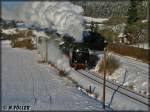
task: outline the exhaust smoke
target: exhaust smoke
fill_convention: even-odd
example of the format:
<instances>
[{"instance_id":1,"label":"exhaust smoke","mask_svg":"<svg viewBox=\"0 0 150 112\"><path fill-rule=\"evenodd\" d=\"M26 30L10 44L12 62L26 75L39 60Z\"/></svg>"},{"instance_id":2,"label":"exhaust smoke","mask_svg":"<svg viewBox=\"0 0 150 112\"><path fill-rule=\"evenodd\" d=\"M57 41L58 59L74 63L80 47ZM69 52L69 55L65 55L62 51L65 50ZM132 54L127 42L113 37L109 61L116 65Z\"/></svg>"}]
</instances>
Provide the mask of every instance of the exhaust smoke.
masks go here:
<instances>
[{"instance_id":1,"label":"exhaust smoke","mask_svg":"<svg viewBox=\"0 0 150 112\"><path fill-rule=\"evenodd\" d=\"M9 16L10 19L10 15L12 16L11 19L14 18L12 19L20 20L20 19L26 22L27 23L33 24L34 26L39 27L53 29L57 30L59 34L68 34L73 37L76 41L77 42L81 42L82 40L82 31L84 30L83 23L84 19L81 15L83 12L83 8L79 6L75 5L70 2L62 1L64 2L26 2L19 6L12 12L10 10L9 14L8 11L3 11L2 9L2 16L4 16L7 20ZM6 12L8 13L5 13Z\"/></svg>"}]
</instances>

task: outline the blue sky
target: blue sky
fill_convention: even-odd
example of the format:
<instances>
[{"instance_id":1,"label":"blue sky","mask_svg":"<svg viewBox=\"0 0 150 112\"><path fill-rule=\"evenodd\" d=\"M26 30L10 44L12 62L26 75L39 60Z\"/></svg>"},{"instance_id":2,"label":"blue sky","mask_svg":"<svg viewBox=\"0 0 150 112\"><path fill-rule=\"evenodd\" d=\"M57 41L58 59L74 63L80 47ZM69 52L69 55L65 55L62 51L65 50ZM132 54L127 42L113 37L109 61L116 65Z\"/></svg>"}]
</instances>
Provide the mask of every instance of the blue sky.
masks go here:
<instances>
[{"instance_id":1,"label":"blue sky","mask_svg":"<svg viewBox=\"0 0 150 112\"><path fill-rule=\"evenodd\" d=\"M2 6L3 6L7 9L11 11L12 10L16 8L18 6L19 6L25 2L21 1L17 2L19 1L2 1Z\"/></svg>"},{"instance_id":2,"label":"blue sky","mask_svg":"<svg viewBox=\"0 0 150 112\"><path fill-rule=\"evenodd\" d=\"M1 2L2 8L2 18L8 19L12 19L18 17L16 15L20 14L18 12L18 11L15 10L21 6L21 5L25 3L25 0L24 2L22 1L15 1L11 0L13 1L3 1Z\"/></svg>"}]
</instances>

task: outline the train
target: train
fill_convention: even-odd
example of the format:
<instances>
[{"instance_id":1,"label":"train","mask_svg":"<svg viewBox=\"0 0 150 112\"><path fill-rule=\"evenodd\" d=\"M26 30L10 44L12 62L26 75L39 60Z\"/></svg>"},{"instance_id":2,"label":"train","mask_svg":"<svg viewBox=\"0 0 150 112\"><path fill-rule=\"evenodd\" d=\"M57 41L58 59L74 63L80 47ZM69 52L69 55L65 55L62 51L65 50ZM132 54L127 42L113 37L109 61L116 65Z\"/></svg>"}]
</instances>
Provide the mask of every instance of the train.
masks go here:
<instances>
[{"instance_id":1,"label":"train","mask_svg":"<svg viewBox=\"0 0 150 112\"><path fill-rule=\"evenodd\" d=\"M70 58L70 66L77 70L78 69L86 69L87 65L88 67L89 57L89 50L86 48L82 48L84 47L76 48L77 47L73 48L72 54Z\"/></svg>"},{"instance_id":2,"label":"train","mask_svg":"<svg viewBox=\"0 0 150 112\"><path fill-rule=\"evenodd\" d=\"M73 38L68 35L64 35L63 37L64 41L64 43L59 46L63 53L69 58L70 66L77 70L78 69L86 69L90 63L94 63L90 61L92 59L89 57L93 57L94 56L90 56L89 50L96 50L103 51L104 49L107 45L107 40L98 33L96 32L84 31L83 34L83 41L79 43L75 42Z\"/></svg>"}]
</instances>

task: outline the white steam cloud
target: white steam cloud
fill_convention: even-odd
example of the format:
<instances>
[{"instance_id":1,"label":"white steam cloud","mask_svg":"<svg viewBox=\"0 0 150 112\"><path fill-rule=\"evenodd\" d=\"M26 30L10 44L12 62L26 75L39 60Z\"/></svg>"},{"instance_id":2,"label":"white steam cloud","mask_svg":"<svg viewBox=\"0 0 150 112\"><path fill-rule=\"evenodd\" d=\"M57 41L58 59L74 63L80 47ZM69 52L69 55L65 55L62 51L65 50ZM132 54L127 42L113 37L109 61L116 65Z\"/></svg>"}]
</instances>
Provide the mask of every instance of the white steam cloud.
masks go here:
<instances>
[{"instance_id":1,"label":"white steam cloud","mask_svg":"<svg viewBox=\"0 0 150 112\"><path fill-rule=\"evenodd\" d=\"M59 33L65 34L66 33L73 37L77 41L79 42L82 41L82 31L84 30L83 23L84 18L80 15L83 13L83 8L79 6L73 4L69 2L65 2L65 1L63 2L32 2L24 3L23 6L18 7L13 14L11 14L14 17L11 17L11 18L16 19L20 19L26 22L31 23L35 25L40 27L56 29ZM3 17L7 17L6 15ZM9 14L9 18L10 16ZM7 13L8 15L8 12Z\"/></svg>"}]
</instances>

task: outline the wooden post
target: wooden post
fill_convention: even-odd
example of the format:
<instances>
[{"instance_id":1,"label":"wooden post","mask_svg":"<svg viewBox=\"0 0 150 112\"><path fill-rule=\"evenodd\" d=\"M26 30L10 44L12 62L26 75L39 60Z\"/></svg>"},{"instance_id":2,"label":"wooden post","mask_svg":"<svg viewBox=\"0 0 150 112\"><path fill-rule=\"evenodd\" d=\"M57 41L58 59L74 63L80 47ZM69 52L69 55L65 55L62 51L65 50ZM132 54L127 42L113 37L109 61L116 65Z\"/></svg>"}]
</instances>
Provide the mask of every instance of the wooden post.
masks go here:
<instances>
[{"instance_id":1,"label":"wooden post","mask_svg":"<svg viewBox=\"0 0 150 112\"><path fill-rule=\"evenodd\" d=\"M38 49L38 37L36 35L35 39L36 37L36 49Z\"/></svg>"},{"instance_id":2,"label":"wooden post","mask_svg":"<svg viewBox=\"0 0 150 112\"><path fill-rule=\"evenodd\" d=\"M104 50L104 70L103 83L103 109L105 109L105 90L106 86L105 88L106 84L106 47Z\"/></svg>"},{"instance_id":3,"label":"wooden post","mask_svg":"<svg viewBox=\"0 0 150 112\"><path fill-rule=\"evenodd\" d=\"M44 58L46 58L45 62L48 63L48 39L46 38L45 42L46 40L46 57Z\"/></svg>"}]
</instances>

